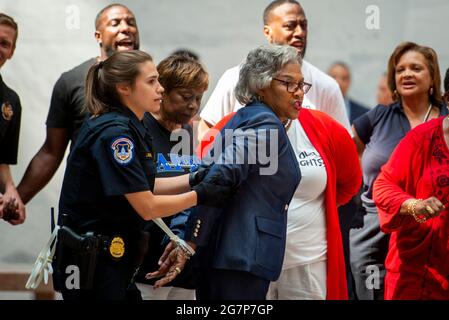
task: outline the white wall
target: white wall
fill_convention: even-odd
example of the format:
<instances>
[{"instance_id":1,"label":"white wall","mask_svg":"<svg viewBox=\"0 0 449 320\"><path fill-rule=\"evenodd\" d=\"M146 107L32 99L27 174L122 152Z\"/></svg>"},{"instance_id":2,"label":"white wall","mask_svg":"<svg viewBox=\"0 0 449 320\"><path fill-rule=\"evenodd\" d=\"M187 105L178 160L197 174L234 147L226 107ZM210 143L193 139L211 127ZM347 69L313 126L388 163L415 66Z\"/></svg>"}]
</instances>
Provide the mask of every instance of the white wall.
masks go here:
<instances>
[{"instance_id":1,"label":"white wall","mask_svg":"<svg viewBox=\"0 0 449 320\"><path fill-rule=\"evenodd\" d=\"M401 41L410 40L433 47L439 54L442 73L449 65L449 42L445 30L449 15L449 2L445 0L345 0L341 1L321 0L301 0L309 19L310 28L307 60L326 70L335 59L349 62L353 72L353 84L350 94L360 101L372 106L375 100L375 89L379 76L386 68L387 59L396 45ZM23 107L23 113L19 152L19 164L12 169L15 181L19 181L27 165L42 144L45 136L45 121L53 85L61 73L98 54L98 49L93 36L95 15L109 1L67 0L54 1L46 0L0 0L0 11L12 15L19 24L20 32L15 57L0 70L4 80L20 94ZM142 49L150 52L157 62L179 47L187 47L199 53L211 76L211 90L224 70L240 62L249 49L265 42L262 32L262 13L269 0L228 0L224 1L202 0L136 0L122 2L135 12L140 29ZM32 262L49 235L49 207L57 205L64 165L60 169L49 185L31 201L27 208L28 219L23 226L14 227L0 221L0 262ZM380 10L380 30L368 30L365 25L367 17L365 10L368 5L376 5ZM70 29L66 27L67 9L74 4L80 11L80 29Z\"/></svg>"}]
</instances>

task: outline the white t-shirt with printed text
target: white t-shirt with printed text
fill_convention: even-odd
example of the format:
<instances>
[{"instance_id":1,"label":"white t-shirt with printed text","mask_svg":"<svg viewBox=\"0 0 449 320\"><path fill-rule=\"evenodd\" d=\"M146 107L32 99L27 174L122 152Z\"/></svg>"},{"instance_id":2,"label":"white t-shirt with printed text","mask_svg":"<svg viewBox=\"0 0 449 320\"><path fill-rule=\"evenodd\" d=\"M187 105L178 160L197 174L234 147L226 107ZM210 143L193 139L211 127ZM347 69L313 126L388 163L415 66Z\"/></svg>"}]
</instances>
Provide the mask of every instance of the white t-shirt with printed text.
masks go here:
<instances>
[{"instance_id":1,"label":"white t-shirt with printed text","mask_svg":"<svg viewBox=\"0 0 449 320\"><path fill-rule=\"evenodd\" d=\"M293 149L297 158L301 173L301 180L289 206L287 222L287 234L285 256L283 266L283 270L288 269L296 266L308 264L326 260L327 254L326 222L325 207L325 191L327 183L327 175L323 160L318 152L311 143L299 121L293 121L291 126L287 133Z\"/></svg>"}]
</instances>

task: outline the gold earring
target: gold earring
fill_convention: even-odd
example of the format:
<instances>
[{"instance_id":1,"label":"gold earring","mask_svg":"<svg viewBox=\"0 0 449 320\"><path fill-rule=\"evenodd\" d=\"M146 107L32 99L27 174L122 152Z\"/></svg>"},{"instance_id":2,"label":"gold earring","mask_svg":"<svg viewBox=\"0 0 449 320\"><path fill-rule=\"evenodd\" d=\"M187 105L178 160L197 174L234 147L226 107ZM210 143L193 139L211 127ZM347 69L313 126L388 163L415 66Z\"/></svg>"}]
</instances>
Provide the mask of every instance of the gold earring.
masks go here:
<instances>
[{"instance_id":1,"label":"gold earring","mask_svg":"<svg viewBox=\"0 0 449 320\"><path fill-rule=\"evenodd\" d=\"M393 92L393 99L395 100L399 100L399 95L397 90L395 89Z\"/></svg>"}]
</instances>

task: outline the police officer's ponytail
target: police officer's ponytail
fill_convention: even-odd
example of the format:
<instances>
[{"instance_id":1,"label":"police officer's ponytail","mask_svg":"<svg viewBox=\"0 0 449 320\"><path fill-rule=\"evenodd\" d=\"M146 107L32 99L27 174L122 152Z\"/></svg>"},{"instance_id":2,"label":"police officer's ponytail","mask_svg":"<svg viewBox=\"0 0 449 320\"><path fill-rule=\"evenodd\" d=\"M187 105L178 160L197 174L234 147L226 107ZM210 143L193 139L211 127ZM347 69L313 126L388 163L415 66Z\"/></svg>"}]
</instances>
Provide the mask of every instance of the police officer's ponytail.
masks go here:
<instances>
[{"instance_id":1,"label":"police officer's ponytail","mask_svg":"<svg viewBox=\"0 0 449 320\"><path fill-rule=\"evenodd\" d=\"M86 80L85 89L87 111L92 115L96 116L111 111L115 108L120 105L120 98L117 92L116 85L121 84L126 84L133 85L140 71L138 66L142 63L148 61L153 61L151 56L144 52L136 50L129 51L115 52L112 56L105 60L94 65L89 69Z\"/></svg>"}]
</instances>

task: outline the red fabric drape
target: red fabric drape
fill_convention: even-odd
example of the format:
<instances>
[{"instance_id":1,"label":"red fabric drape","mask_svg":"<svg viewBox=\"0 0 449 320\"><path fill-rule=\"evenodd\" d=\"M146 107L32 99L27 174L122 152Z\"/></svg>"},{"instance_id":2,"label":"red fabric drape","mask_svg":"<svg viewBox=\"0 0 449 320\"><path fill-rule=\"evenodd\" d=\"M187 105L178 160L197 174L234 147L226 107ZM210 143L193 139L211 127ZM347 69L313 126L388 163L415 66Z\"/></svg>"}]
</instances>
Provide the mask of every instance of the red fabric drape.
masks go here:
<instances>
[{"instance_id":1,"label":"red fabric drape","mask_svg":"<svg viewBox=\"0 0 449 320\"><path fill-rule=\"evenodd\" d=\"M330 117L322 112L308 109L301 109L300 113L298 118L312 144L317 150L321 156L325 164L328 180L325 193L326 199L326 221L327 243L327 300L348 300L345 264L339 220L337 204L341 205L347 203L357 192L361 184L361 169L355 145L348 133L346 129Z\"/></svg>"}]
</instances>

